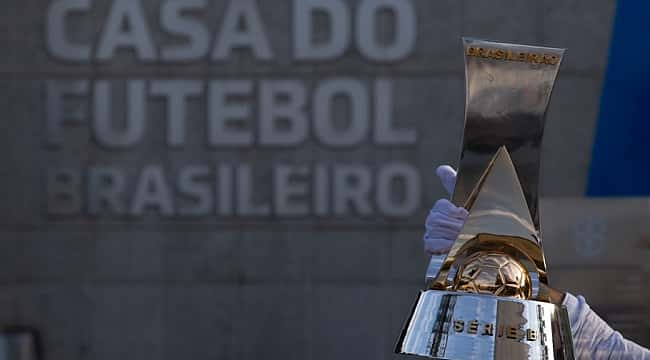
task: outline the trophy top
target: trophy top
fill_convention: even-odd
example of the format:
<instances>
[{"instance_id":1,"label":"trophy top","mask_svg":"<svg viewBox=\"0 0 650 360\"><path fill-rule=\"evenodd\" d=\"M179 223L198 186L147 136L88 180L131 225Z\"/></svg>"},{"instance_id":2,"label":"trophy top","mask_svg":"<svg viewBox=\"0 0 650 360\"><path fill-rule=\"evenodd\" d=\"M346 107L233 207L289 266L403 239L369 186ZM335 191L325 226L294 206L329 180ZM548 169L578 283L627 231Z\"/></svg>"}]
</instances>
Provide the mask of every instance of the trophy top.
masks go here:
<instances>
[{"instance_id":1,"label":"trophy top","mask_svg":"<svg viewBox=\"0 0 650 360\"><path fill-rule=\"evenodd\" d=\"M464 37L463 42L465 59L466 95L464 132L456 185L452 200L457 206L463 206L469 197L486 165L501 146L506 146L510 154L520 181L535 228L539 231L538 199L539 173L541 158L541 148L546 112L559 67L565 51L565 49L489 41Z\"/></svg>"},{"instance_id":2,"label":"trophy top","mask_svg":"<svg viewBox=\"0 0 650 360\"><path fill-rule=\"evenodd\" d=\"M503 50L506 52L511 51L515 51L540 54L538 53L545 53L551 55L562 56L566 50L565 48L558 48L534 45L520 44L497 41L488 40L471 37L463 36L461 40L466 50L470 47L482 47L488 50Z\"/></svg>"},{"instance_id":3,"label":"trophy top","mask_svg":"<svg viewBox=\"0 0 650 360\"><path fill-rule=\"evenodd\" d=\"M504 254L503 262L514 264L511 269L526 269L514 278L522 281L517 283L532 290L512 292L531 299L548 300L545 295L540 293L540 282L547 285L546 266L541 244L538 197L541 148L546 113L551 93L565 49L489 41L466 37L462 38L465 62L466 98L464 132L456 182L451 201L456 205L465 207L470 213L459 235L448 254L432 256L427 273L427 285L429 289L448 290L473 290L472 286L464 287L458 285L463 278L463 269L468 270L464 261L476 254L496 251ZM504 282L504 277L498 272L485 272L495 275L479 284L487 289L497 289L489 283ZM480 263L489 263L488 259L476 259Z\"/></svg>"}]
</instances>

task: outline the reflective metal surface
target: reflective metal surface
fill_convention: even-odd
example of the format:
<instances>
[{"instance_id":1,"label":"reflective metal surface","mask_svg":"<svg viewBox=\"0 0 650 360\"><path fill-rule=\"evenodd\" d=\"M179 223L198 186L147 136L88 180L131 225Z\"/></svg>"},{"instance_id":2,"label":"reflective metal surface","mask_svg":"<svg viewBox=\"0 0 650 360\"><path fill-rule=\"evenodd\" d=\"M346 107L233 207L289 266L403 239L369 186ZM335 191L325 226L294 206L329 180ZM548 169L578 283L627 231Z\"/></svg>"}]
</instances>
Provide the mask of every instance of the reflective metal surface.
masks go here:
<instances>
[{"instance_id":1,"label":"reflective metal surface","mask_svg":"<svg viewBox=\"0 0 650 360\"><path fill-rule=\"evenodd\" d=\"M491 42L468 38L463 38L465 58L466 92L465 128L458 176L452 201L459 206L464 205L488 162L501 146L505 146L510 153L521 183L535 227L539 231L538 202L538 187L540 163L540 148L544 126L544 119L551 93L562 58L564 49ZM543 63L540 59L545 57L549 60Z\"/></svg>"},{"instance_id":2,"label":"reflective metal surface","mask_svg":"<svg viewBox=\"0 0 650 360\"><path fill-rule=\"evenodd\" d=\"M531 280L528 272L522 264L511 256L501 252L479 251L464 261L458 272L457 278L454 282L453 290L459 292L463 292L487 294L522 299L527 299L532 295L531 284Z\"/></svg>"},{"instance_id":3,"label":"reflective metal surface","mask_svg":"<svg viewBox=\"0 0 650 360\"><path fill-rule=\"evenodd\" d=\"M522 289L499 290L498 284L481 283L479 289L495 288L493 295L505 296L504 292L526 299L531 298L532 294L539 294L539 281L546 283L546 268L542 248L531 218L517 173L505 147L501 147L487 165L466 203L469 214L458 237L440 266L437 274L429 284L429 288L445 290L460 289L468 291L474 288L460 286L459 282L462 278L462 272L458 277L454 275L459 267L466 268L469 262L477 261L487 266L491 261L476 256L488 252L494 255L487 256L494 261L507 263L511 270L521 267L522 273L518 280L529 279L522 284ZM493 280L506 285L513 282L496 276ZM498 259L494 253L499 253L503 259ZM529 274L535 274L533 283ZM537 300L549 300L542 297L536 297Z\"/></svg>"},{"instance_id":4,"label":"reflective metal surface","mask_svg":"<svg viewBox=\"0 0 650 360\"><path fill-rule=\"evenodd\" d=\"M473 200L473 192L491 159L500 147L505 146L510 154L524 195L534 229L534 236L539 239L538 187L540 163L540 149L544 126L544 117L559 67L564 53L563 49L492 42L463 37L466 83L465 127L457 180L452 200L458 206L468 207ZM426 283L431 287L445 261L445 255L433 255L426 273ZM538 264L540 281L545 282L545 264Z\"/></svg>"},{"instance_id":5,"label":"reflective metal surface","mask_svg":"<svg viewBox=\"0 0 650 360\"><path fill-rule=\"evenodd\" d=\"M432 256L427 271L427 290L420 293L396 346L397 353L444 359L573 359L573 346L566 308L552 304L543 285L547 284L546 267L539 231L538 190L540 151L546 108L564 50L463 39L466 65L466 89L467 93L465 133L457 181L452 201L468 210L468 216L448 254Z\"/></svg>"},{"instance_id":6,"label":"reflective metal surface","mask_svg":"<svg viewBox=\"0 0 650 360\"><path fill-rule=\"evenodd\" d=\"M395 351L399 353L444 359L573 359L573 351L568 316L565 307L543 302L505 298L490 296L430 290L421 292L416 301L412 314L399 339Z\"/></svg>"}]
</instances>

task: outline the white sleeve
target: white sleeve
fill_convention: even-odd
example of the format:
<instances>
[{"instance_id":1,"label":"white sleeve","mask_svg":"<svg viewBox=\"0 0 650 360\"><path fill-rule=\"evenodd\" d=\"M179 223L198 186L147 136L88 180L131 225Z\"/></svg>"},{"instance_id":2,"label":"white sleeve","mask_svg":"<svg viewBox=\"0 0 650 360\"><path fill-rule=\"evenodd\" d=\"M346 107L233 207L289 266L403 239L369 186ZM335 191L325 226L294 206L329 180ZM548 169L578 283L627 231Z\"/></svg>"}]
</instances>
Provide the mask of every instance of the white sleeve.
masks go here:
<instances>
[{"instance_id":1,"label":"white sleeve","mask_svg":"<svg viewBox=\"0 0 650 360\"><path fill-rule=\"evenodd\" d=\"M591 309L582 296L576 297L569 293L565 293L562 304L566 306L569 316L573 339L575 354L576 359L633 359L650 360L650 350L624 338L619 332L613 329Z\"/></svg>"}]
</instances>

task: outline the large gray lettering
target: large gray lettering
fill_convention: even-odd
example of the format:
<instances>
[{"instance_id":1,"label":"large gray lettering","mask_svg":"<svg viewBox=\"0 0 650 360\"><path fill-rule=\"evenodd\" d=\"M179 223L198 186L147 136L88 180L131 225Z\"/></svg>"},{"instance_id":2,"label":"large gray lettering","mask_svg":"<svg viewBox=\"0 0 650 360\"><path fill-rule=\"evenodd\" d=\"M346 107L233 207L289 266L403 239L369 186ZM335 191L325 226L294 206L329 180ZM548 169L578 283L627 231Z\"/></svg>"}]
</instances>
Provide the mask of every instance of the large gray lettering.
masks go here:
<instances>
[{"instance_id":1,"label":"large gray lettering","mask_svg":"<svg viewBox=\"0 0 650 360\"><path fill-rule=\"evenodd\" d=\"M295 145L305 140L308 134L307 119L304 108L306 100L305 91L304 87L298 81L282 80L270 80L261 82L260 89L260 110L259 114L260 140L260 145ZM286 126L280 127L280 121L284 122ZM281 96L285 101L280 101Z\"/></svg>"},{"instance_id":2,"label":"large gray lettering","mask_svg":"<svg viewBox=\"0 0 650 360\"><path fill-rule=\"evenodd\" d=\"M375 81L374 117L375 119L375 126L374 139L377 144L384 145L396 145L415 144L417 140L416 129L398 129L394 127L393 120L394 111L393 106L393 94L392 81L387 79L379 79Z\"/></svg>"},{"instance_id":3,"label":"large gray lettering","mask_svg":"<svg viewBox=\"0 0 650 360\"><path fill-rule=\"evenodd\" d=\"M357 36L357 42L361 53L371 60L382 61L395 61L403 59L411 53L415 47L416 33L416 18L412 3L404 0L365 0L360 3L356 32ZM390 43L381 44L376 35L377 23L378 14L380 10L389 10L394 19L394 37Z\"/></svg>"},{"instance_id":4,"label":"large gray lettering","mask_svg":"<svg viewBox=\"0 0 650 360\"><path fill-rule=\"evenodd\" d=\"M110 82L103 80L95 83L94 108L93 135L98 144L106 147L119 149L129 147L135 145L143 136L145 129L146 99L145 88L145 82L140 80L132 80L127 82L126 98L127 110L125 121L125 125L123 129L116 129L113 118L111 88Z\"/></svg>"},{"instance_id":5,"label":"large gray lettering","mask_svg":"<svg viewBox=\"0 0 650 360\"><path fill-rule=\"evenodd\" d=\"M421 188L420 180L417 170L409 164L393 163L381 167L378 174L376 200L378 209L385 215L394 216L405 216L413 214L417 209L419 205ZM396 191L394 191L395 182L401 182L401 186L399 190L402 195L399 198L395 196Z\"/></svg>"},{"instance_id":6,"label":"large gray lettering","mask_svg":"<svg viewBox=\"0 0 650 360\"><path fill-rule=\"evenodd\" d=\"M349 11L345 4L342 0L293 0L293 15L294 55L297 60L327 60L336 58L342 55L348 46L350 39L350 16ZM325 14L329 21L329 35L326 41L318 43L314 43L314 27L313 20L317 12Z\"/></svg>"},{"instance_id":7,"label":"large gray lettering","mask_svg":"<svg viewBox=\"0 0 650 360\"><path fill-rule=\"evenodd\" d=\"M295 167L284 165L279 165L274 170L274 182L275 210L278 215L285 215L292 216L307 215L309 209L306 202L306 198L308 187L304 180L308 174L308 170L306 166Z\"/></svg>"},{"instance_id":8,"label":"large gray lettering","mask_svg":"<svg viewBox=\"0 0 650 360\"><path fill-rule=\"evenodd\" d=\"M370 127L369 120L369 101L367 92L363 85L358 81L350 79L331 79L323 82L316 90L314 97L314 127L316 137L324 144L332 146L350 146L362 141L367 135ZM343 129L338 129L334 122L335 118L332 111L335 97L344 97L348 102L350 111L348 116L350 125Z\"/></svg>"},{"instance_id":9,"label":"large gray lettering","mask_svg":"<svg viewBox=\"0 0 650 360\"><path fill-rule=\"evenodd\" d=\"M48 8L46 23L46 46L50 53L60 59L70 61L90 61L91 49L90 45L84 44L75 44L69 40L66 31L66 19L71 13L89 11L91 0L61 0L51 2Z\"/></svg>"},{"instance_id":10,"label":"large gray lettering","mask_svg":"<svg viewBox=\"0 0 650 360\"><path fill-rule=\"evenodd\" d=\"M167 145L171 147L181 147L185 145L186 139L185 133L186 123L186 104L189 98L199 96L203 90L203 86L201 82L197 80L156 80L151 83L151 93L156 96L161 96L166 99L167 111Z\"/></svg>"},{"instance_id":11,"label":"large gray lettering","mask_svg":"<svg viewBox=\"0 0 650 360\"><path fill-rule=\"evenodd\" d=\"M120 215L124 213L125 209L124 199L122 199L125 183L125 177L123 171L116 168L104 167L91 167L88 173L88 213L91 215L98 215L101 211L105 209L116 214Z\"/></svg>"},{"instance_id":12,"label":"large gray lettering","mask_svg":"<svg viewBox=\"0 0 650 360\"><path fill-rule=\"evenodd\" d=\"M372 210L370 203L371 179L370 170L364 167L355 165L340 165L334 168L334 188L335 192L334 205L334 210L335 214L340 216L348 214L348 206L355 208L359 215L367 215L371 214Z\"/></svg>"},{"instance_id":13,"label":"large gray lettering","mask_svg":"<svg viewBox=\"0 0 650 360\"><path fill-rule=\"evenodd\" d=\"M196 165L192 165L181 170L178 183L179 191L193 202L179 206L179 214L191 216L196 216L207 215L213 207L213 198L211 188L209 184L204 181L210 176L210 169L206 166Z\"/></svg>"},{"instance_id":14,"label":"large gray lettering","mask_svg":"<svg viewBox=\"0 0 650 360\"><path fill-rule=\"evenodd\" d=\"M244 146L253 144L253 135L250 126L246 126L250 116L250 106L244 104L228 102L229 97L237 96L242 97L251 95L253 85L251 81L243 80L235 80L227 81L212 81L209 87L208 120L208 141L211 146Z\"/></svg>"},{"instance_id":15,"label":"large gray lettering","mask_svg":"<svg viewBox=\"0 0 650 360\"><path fill-rule=\"evenodd\" d=\"M253 176L251 166L247 164L237 166L238 204L238 214L246 216L264 216L270 214L270 205L267 203L256 203L254 199L253 180Z\"/></svg>"},{"instance_id":16,"label":"large gray lettering","mask_svg":"<svg viewBox=\"0 0 650 360\"><path fill-rule=\"evenodd\" d=\"M206 8L207 0L186 0L182 1L174 0L167 0L161 6L161 27L169 33L176 36L185 38L187 41L183 44L166 46L161 51L161 56L163 60L170 61L186 61L197 60L206 55L209 50L209 34L207 29L204 24L197 20L183 14L184 11L200 10Z\"/></svg>"},{"instance_id":17,"label":"large gray lettering","mask_svg":"<svg viewBox=\"0 0 650 360\"><path fill-rule=\"evenodd\" d=\"M70 102L64 101L73 97L84 97L88 95L89 87L88 81L82 80L61 81L57 80L46 81L46 144L53 147L58 147L62 145L64 141L63 129L65 124L71 124L78 125L87 119L87 101L79 101L70 106Z\"/></svg>"},{"instance_id":18,"label":"large gray lettering","mask_svg":"<svg viewBox=\"0 0 650 360\"><path fill-rule=\"evenodd\" d=\"M263 26L255 0L238 0L231 1L225 14L212 56L212 60L224 60L229 57L234 49L239 48L250 48L257 59L266 60L272 59L273 55L267 38ZM245 29L241 29L239 26L240 21L245 24Z\"/></svg>"},{"instance_id":19,"label":"large gray lettering","mask_svg":"<svg viewBox=\"0 0 650 360\"><path fill-rule=\"evenodd\" d=\"M67 168L61 168L59 169L49 169L47 173L47 211L49 215L75 215L80 213L83 205L82 201L81 180L81 174L79 170Z\"/></svg>"},{"instance_id":20,"label":"large gray lettering","mask_svg":"<svg viewBox=\"0 0 650 360\"><path fill-rule=\"evenodd\" d=\"M168 182L166 180L161 166L155 165L149 165L144 168L141 173L137 182L130 210L130 215L142 215L147 208L153 208L161 214L168 216L173 215L173 205L171 193Z\"/></svg>"},{"instance_id":21,"label":"large gray lettering","mask_svg":"<svg viewBox=\"0 0 650 360\"><path fill-rule=\"evenodd\" d=\"M99 42L96 58L102 61L107 61L114 57L116 50L122 47L126 48L130 48L134 50L138 59L142 61L152 61L156 59L156 54L152 37L149 31L140 0L114 0ZM122 25L125 23L128 25L126 28Z\"/></svg>"}]
</instances>

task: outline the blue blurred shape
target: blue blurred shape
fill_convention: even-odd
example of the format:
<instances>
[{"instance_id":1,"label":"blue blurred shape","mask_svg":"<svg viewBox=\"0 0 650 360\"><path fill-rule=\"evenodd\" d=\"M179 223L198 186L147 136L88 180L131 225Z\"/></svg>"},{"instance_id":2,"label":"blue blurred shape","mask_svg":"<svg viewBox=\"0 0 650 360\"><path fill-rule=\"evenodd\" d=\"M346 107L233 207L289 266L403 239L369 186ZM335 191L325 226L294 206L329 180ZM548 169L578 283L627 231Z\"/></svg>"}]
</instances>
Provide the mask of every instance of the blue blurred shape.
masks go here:
<instances>
[{"instance_id":1,"label":"blue blurred shape","mask_svg":"<svg viewBox=\"0 0 650 360\"><path fill-rule=\"evenodd\" d=\"M595 136L587 189L587 196L645 196L650 195L650 111L650 40L650 2L620 0L617 5L617 11L610 46L609 59L600 106L600 113Z\"/></svg>"}]
</instances>

